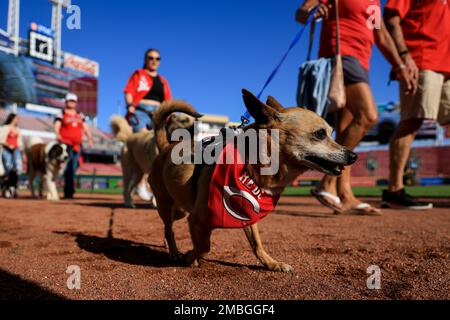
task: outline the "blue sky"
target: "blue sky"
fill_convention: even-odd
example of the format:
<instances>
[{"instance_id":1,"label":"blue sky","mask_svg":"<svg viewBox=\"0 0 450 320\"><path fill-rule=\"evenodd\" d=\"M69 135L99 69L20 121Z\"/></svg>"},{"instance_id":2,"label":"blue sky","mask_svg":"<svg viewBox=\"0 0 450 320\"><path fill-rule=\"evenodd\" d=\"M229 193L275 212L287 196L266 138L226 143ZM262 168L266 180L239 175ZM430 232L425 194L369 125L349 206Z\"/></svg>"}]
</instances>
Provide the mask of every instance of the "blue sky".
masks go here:
<instances>
[{"instance_id":1,"label":"blue sky","mask_svg":"<svg viewBox=\"0 0 450 320\"><path fill-rule=\"evenodd\" d=\"M294 12L303 1L293 0L198 0L192 1L170 0L131 0L125 1L93 0L72 0L73 4L80 6L82 15L81 30L70 30L63 28L63 50L96 60L100 63L99 101L99 126L108 131L108 121L111 115L119 112L124 114L123 89L131 72L142 66L143 52L150 47L160 48L162 59L160 73L168 79L175 97L191 102L200 112L227 115L236 122L245 109L241 99L241 88L247 88L257 94L282 56L300 27L294 20ZM307 33L294 49L272 84L267 89L264 96L273 95L286 106L295 106L298 68L305 58L307 47ZM397 99L397 84L387 86L389 66L378 50L374 49L371 65L371 84L376 101L382 103ZM51 6L49 0L21 0L21 36L26 38L30 21L47 26L51 25ZM6 28L7 0L0 0L0 27Z\"/></svg>"}]
</instances>

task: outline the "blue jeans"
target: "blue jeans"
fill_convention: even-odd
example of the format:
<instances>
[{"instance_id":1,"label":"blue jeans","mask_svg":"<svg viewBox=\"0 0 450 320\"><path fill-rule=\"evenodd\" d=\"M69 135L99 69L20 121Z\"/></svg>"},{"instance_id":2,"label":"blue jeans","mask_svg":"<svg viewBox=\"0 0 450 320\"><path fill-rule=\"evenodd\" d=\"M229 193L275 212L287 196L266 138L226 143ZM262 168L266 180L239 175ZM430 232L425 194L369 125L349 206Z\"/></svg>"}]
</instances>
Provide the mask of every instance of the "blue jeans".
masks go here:
<instances>
[{"instance_id":1,"label":"blue jeans","mask_svg":"<svg viewBox=\"0 0 450 320\"><path fill-rule=\"evenodd\" d=\"M134 133L141 131L142 129L149 128L149 130L152 126L152 122L150 116L145 112L141 110L138 110L141 108L149 112L155 111L156 107L147 105L140 104L133 115L129 118L129 123L132 128Z\"/></svg>"},{"instance_id":2,"label":"blue jeans","mask_svg":"<svg viewBox=\"0 0 450 320\"><path fill-rule=\"evenodd\" d=\"M17 170L16 156L15 153L16 150L11 150L7 148L4 147L2 153L2 159L5 172L5 176L8 176L13 170Z\"/></svg>"},{"instance_id":3,"label":"blue jeans","mask_svg":"<svg viewBox=\"0 0 450 320\"><path fill-rule=\"evenodd\" d=\"M75 152L72 146L69 146L69 158L64 174L64 178L65 182L64 187L64 197L67 198L72 198L75 193L74 180L75 182L75 175L78 169L79 165L79 160L80 152Z\"/></svg>"}]
</instances>

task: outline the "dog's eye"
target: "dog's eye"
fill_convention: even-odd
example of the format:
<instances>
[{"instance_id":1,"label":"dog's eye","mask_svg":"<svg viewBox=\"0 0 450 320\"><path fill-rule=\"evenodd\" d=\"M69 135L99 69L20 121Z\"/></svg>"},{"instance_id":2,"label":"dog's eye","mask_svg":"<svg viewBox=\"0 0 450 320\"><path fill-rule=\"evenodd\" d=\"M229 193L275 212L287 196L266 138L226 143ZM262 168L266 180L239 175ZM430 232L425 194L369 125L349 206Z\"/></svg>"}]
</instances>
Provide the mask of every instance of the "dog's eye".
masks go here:
<instances>
[{"instance_id":1,"label":"dog's eye","mask_svg":"<svg viewBox=\"0 0 450 320\"><path fill-rule=\"evenodd\" d=\"M327 133L325 129L321 129L313 133L313 135L316 139L320 140L324 140L326 138L327 134Z\"/></svg>"}]
</instances>

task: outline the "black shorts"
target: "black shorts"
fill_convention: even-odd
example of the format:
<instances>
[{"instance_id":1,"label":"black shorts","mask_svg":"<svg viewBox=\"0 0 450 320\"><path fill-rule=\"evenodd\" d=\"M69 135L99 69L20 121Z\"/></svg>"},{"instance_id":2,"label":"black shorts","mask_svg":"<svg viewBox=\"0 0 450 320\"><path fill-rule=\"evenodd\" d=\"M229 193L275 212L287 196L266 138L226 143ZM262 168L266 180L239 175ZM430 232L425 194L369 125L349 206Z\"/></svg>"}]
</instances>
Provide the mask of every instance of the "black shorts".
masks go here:
<instances>
[{"instance_id":1,"label":"black shorts","mask_svg":"<svg viewBox=\"0 0 450 320\"><path fill-rule=\"evenodd\" d=\"M344 85L350 85L362 82L369 84L369 72L365 69L355 57L351 56L344 56L342 57L344 76Z\"/></svg>"}]
</instances>

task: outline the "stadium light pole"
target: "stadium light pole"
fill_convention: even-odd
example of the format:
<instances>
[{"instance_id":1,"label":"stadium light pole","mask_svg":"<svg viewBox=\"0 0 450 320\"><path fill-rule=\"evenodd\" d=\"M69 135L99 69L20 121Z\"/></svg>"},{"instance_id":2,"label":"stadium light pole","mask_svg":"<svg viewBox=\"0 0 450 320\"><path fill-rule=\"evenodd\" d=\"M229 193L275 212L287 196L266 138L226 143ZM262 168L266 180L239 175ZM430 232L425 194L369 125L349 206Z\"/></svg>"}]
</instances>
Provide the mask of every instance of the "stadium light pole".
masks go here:
<instances>
[{"instance_id":1,"label":"stadium light pole","mask_svg":"<svg viewBox=\"0 0 450 320\"><path fill-rule=\"evenodd\" d=\"M19 36L20 8L20 0L9 0L8 12L7 23L7 33L12 41L13 42L12 53L17 56L19 55L19 44L20 40Z\"/></svg>"},{"instance_id":2,"label":"stadium light pole","mask_svg":"<svg viewBox=\"0 0 450 320\"><path fill-rule=\"evenodd\" d=\"M61 57L62 51L61 47L62 29L62 15L63 17L62 10L63 8L67 8L71 6L71 0L51 0L52 6L52 29L54 33L54 40L55 56L54 65L59 68L62 66L62 61Z\"/></svg>"}]
</instances>

